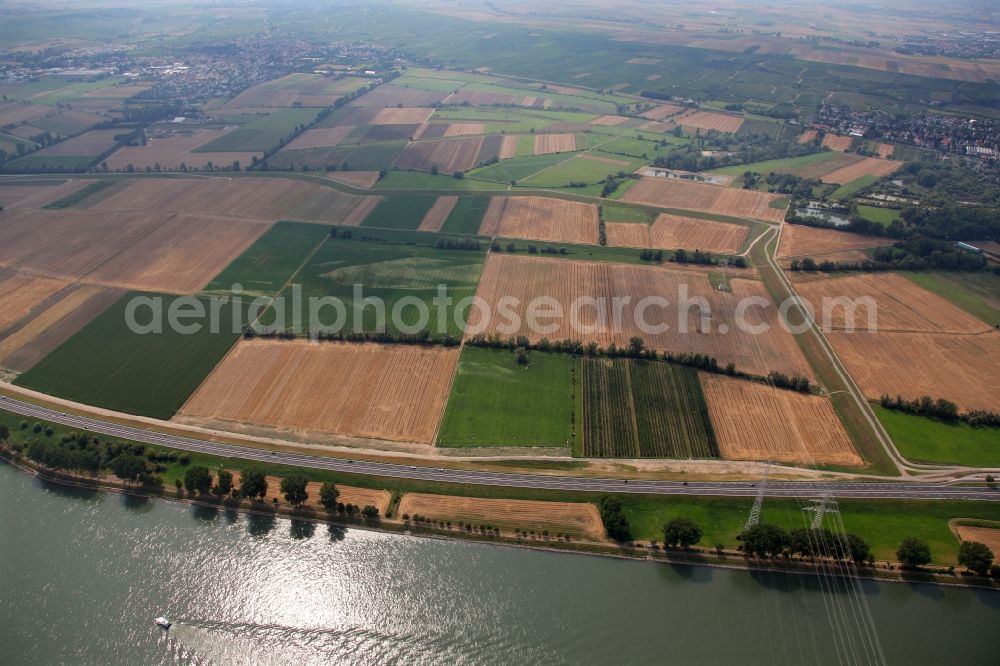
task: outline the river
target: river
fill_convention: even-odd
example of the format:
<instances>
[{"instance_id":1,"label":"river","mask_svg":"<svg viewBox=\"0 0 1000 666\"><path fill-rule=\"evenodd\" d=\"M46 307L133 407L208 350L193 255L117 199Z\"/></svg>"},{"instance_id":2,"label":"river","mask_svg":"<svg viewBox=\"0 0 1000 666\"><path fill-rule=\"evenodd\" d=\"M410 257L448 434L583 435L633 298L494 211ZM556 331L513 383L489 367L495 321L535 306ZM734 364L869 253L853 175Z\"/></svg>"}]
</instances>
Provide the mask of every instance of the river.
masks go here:
<instances>
[{"instance_id":1,"label":"river","mask_svg":"<svg viewBox=\"0 0 1000 666\"><path fill-rule=\"evenodd\" d=\"M693 566L676 566L422 538L250 517L162 500L144 500L56 486L0 463L0 662L7 664L316 664L320 663L573 664L835 664L862 644L865 633L877 636L888 664L1000 664L999 593L922 585L861 582L858 587L829 587L824 579ZM154 626L151 619L164 612L176 621L168 633Z\"/></svg>"}]
</instances>

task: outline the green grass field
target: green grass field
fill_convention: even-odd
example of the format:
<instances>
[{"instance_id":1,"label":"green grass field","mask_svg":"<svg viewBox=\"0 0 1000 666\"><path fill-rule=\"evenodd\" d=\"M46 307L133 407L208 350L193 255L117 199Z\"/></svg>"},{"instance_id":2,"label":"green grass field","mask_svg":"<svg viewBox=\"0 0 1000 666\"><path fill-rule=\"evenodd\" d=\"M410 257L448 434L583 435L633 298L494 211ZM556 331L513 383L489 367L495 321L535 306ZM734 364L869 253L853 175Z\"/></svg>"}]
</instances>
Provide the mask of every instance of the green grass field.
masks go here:
<instances>
[{"instance_id":1,"label":"green grass field","mask_svg":"<svg viewBox=\"0 0 1000 666\"><path fill-rule=\"evenodd\" d=\"M460 197L442 227L442 231L447 233L470 234L477 234L484 215L490 204L491 198L483 196L477 197Z\"/></svg>"},{"instance_id":2,"label":"green grass field","mask_svg":"<svg viewBox=\"0 0 1000 666\"><path fill-rule=\"evenodd\" d=\"M988 324L993 325L1000 323L1000 276L984 270L979 272L969 273L952 272L944 273L939 272L901 273L905 277L922 287L944 298Z\"/></svg>"},{"instance_id":3,"label":"green grass field","mask_svg":"<svg viewBox=\"0 0 1000 666\"><path fill-rule=\"evenodd\" d=\"M915 462L967 465L974 467L1000 467L1000 429L971 426L962 422L950 423L887 409L873 404L873 409L902 455Z\"/></svg>"},{"instance_id":4,"label":"green grass field","mask_svg":"<svg viewBox=\"0 0 1000 666\"><path fill-rule=\"evenodd\" d=\"M331 296L341 300L346 305L343 330L375 331L378 327L377 311L374 306L365 307L361 313L356 312L355 285L362 285L361 298L375 297L385 303L386 331L395 332L408 328L415 332L428 329L435 338L448 333L458 337L463 331L466 313L462 313L455 322L457 302L475 295L487 245L483 238L481 250L451 250L435 248L435 244L442 240L468 240L468 238L421 232L355 228L349 230L353 238L329 238L311 258L294 280L302 285L303 298ZM442 284L455 303L440 310L431 304ZM417 307L399 304L404 297L414 298L427 306L428 320L421 323ZM337 313L329 308L322 313L320 324L331 327L336 323ZM402 307L400 318L402 326L393 326L393 307Z\"/></svg>"},{"instance_id":5,"label":"green grass field","mask_svg":"<svg viewBox=\"0 0 1000 666\"><path fill-rule=\"evenodd\" d=\"M794 174L802 168L822 163L838 157L839 153L835 151L826 151L799 157L770 160L721 168L713 170L709 173L734 176L741 176L748 171L764 174L775 172Z\"/></svg>"},{"instance_id":6,"label":"green grass field","mask_svg":"<svg viewBox=\"0 0 1000 666\"><path fill-rule=\"evenodd\" d=\"M297 125L310 125L316 118L318 109L289 108L275 111L265 116L253 120L233 131L225 134L197 148L193 152L268 151L276 147L280 141L287 138Z\"/></svg>"},{"instance_id":7,"label":"green grass field","mask_svg":"<svg viewBox=\"0 0 1000 666\"><path fill-rule=\"evenodd\" d=\"M579 361L567 355L530 352L528 366L519 365L513 351L464 347L438 438L438 447L570 447L575 427L574 387Z\"/></svg>"},{"instance_id":8,"label":"green grass field","mask_svg":"<svg viewBox=\"0 0 1000 666\"><path fill-rule=\"evenodd\" d=\"M619 166L585 158L581 156L575 156L547 168L519 181L519 185L527 187L565 187L572 182L582 182L593 184L601 181L610 174L614 174L621 170L632 171L628 165Z\"/></svg>"},{"instance_id":9,"label":"green grass field","mask_svg":"<svg viewBox=\"0 0 1000 666\"><path fill-rule=\"evenodd\" d=\"M133 298L143 296L157 298L157 294L129 293L27 372L17 377L16 384L49 394L93 405L130 413L166 419L175 413L240 336L241 327L232 327L233 307L228 303L221 307L219 333L210 333L207 320L199 320L204 326L200 332L185 335L168 325L167 308L178 297L161 295L162 333L139 334L130 330L126 323L126 307ZM137 310L136 319L139 324L149 323L151 307L142 306Z\"/></svg>"},{"instance_id":10,"label":"green grass field","mask_svg":"<svg viewBox=\"0 0 1000 666\"><path fill-rule=\"evenodd\" d=\"M323 225L295 222L279 221L217 276L204 290L210 293L230 294L234 284L242 285L243 293L249 296L273 295L280 291L308 257L329 235L329 228Z\"/></svg>"},{"instance_id":11,"label":"green grass field","mask_svg":"<svg viewBox=\"0 0 1000 666\"><path fill-rule=\"evenodd\" d=\"M887 208L860 205L858 208L858 214L863 218L887 227L892 222L899 219L899 211Z\"/></svg>"},{"instance_id":12,"label":"green grass field","mask_svg":"<svg viewBox=\"0 0 1000 666\"><path fill-rule=\"evenodd\" d=\"M877 182L878 178L871 175L866 175L842 185L831 194L832 198L843 201L849 199L861 190Z\"/></svg>"},{"instance_id":13,"label":"green grass field","mask_svg":"<svg viewBox=\"0 0 1000 666\"><path fill-rule=\"evenodd\" d=\"M584 455L590 457L616 457L633 458L650 457L695 458L718 457L718 448L697 374L694 370L664 363L621 359L585 359L583 374L585 412L584 417Z\"/></svg>"},{"instance_id":14,"label":"green grass field","mask_svg":"<svg viewBox=\"0 0 1000 666\"><path fill-rule=\"evenodd\" d=\"M603 219L607 222L650 223L656 219L656 214L647 209L606 202L602 203L602 211Z\"/></svg>"},{"instance_id":15,"label":"green grass field","mask_svg":"<svg viewBox=\"0 0 1000 666\"><path fill-rule=\"evenodd\" d=\"M435 202L437 197L433 196L413 195L398 195L384 197L380 203L372 210L363 222L363 227L374 227L378 228L415 230L420 224L423 218Z\"/></svg>"},{"instance_id":16,"label":"green grass field","mask_svg":"<svg viewBox=\"0 0 1000 666\"><path fill-rule=\"evenodd\" d=\"M519 181L550 167L571 158L573 153L558 153L546 155L525 157L519 157L503 160L491 166L474 169L467 173L468 177L502 183L508 183L512 181Z\"/></svg>"}]
</instances>

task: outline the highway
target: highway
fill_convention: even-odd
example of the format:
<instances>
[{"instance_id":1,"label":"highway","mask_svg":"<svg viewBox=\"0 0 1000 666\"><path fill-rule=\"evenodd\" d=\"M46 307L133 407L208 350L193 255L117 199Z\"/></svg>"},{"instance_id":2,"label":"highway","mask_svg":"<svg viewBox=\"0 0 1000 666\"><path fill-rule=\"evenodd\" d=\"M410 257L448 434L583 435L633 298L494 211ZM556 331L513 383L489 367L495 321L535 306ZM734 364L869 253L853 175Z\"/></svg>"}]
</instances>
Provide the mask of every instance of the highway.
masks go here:
<instances>
[{"instance_id":1,"label":"highway","mask_svg":"<svg viewBox=\"0 0 1000 666\"><path fill-rule=\"evenodd\" d=\"M0 408L26 417L43 420L94 433L193 452L308 468L402 479L515 488L603 493L623 493L698 496L755 497L761 490L751 482L635 480L562 476L548 474L512 473L471 470L457 470L405 464L363 461L295 453L277 452L158 432L154 430L124 425L63 412L0 395ZM804 499L827 496L837 499L879 499L1000 501L1000 489L972 487L925 482L802 482L769 480L764 490L765 497Z\"/></svg>"}]
</instances>

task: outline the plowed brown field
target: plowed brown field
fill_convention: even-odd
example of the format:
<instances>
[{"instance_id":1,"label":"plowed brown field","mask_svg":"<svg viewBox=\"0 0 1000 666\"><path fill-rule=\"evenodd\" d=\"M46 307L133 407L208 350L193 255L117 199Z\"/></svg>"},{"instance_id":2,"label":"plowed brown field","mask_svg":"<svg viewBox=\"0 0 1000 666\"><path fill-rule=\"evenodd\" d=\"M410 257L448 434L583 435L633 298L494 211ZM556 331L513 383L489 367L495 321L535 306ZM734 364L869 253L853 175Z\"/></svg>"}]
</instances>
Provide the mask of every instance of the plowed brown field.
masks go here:
<instances>
[{"instance_id":1,"label":"plowed brown field","mask_svg":"<svg viewBox=\"0 0 1000 666\"><path fill-rule=\"evenodd\" d=\"M855 163L841 168L828 173L821 178L824 183L845 184L865 176L874 176L878 178L888 175L894 172L901 166L903 162L867 157Z\"/></svg>"},{"instance_id":2,"label":"plowed brown field","mask_svg":"<svg viewBox=\"0 0 1000 666\"><path fill-rule=\"evenodd\" d=\"M401 500L398 511L399 515L420 516L432 519L451 522L453 529L459 529L458 523L487 524L500 528L502 533L510 534L516 529L523 531L534 531L539 534L547 530L553 538L558 534L568 534L575 538L596 541L603 540L604 531L600 516L594 504L522 500L490 499L410 493L406 493Z\"/></svg>"},{"instance_id":3,"label":"plowed brown field","mask_svg":"<svg viewBox=\"0 0 1000 666\"><path fill-rule=\"evenodd\" d=\"M850 149L853 143L853 137L849 136L840 136L831 133L827 133L822 141L822 145L833 150L842 151L846 151Z\"/></svg>"},{"instance_id":4,"label":"plowed brown field","mask_svg":"<svg viewBox=\"0 0 1000 666\"><path fill-rule=\"evenodd\" d=\"M816 139L818 135L818 130L807 130L798 138L798 143L802 144L807 143Z\"/></svg>"},{"instance_id":5,"label":"plowed brown field","mask_svg":"<svg viewBox=\"0 0 1000 666\"><path fill-rule=\"evenodd\" d=\"M828 398L803 394L737 379L702 373L701 381L721 454L726 459L768 461L801 464L863 465L863 461L854 449L852 442Z\"/></svg>"},{"instance_id":6,"label":"plowed brown field","mask_svg":"<svg viewBox=\"0 0 1000 666\"><path fill-rule=\"evenodd\" d=\"M599 240L598 215L596 206L552 198L527 196L493 197L479 229L481 235L590 244L597 244Z\"/></svg>"},{"instance_id":7,"label":"plowed brown field","mask_svg":"<svg viewBox=\"0 0 1000 666\"><path fill-rule=\"evenodd\" d=\"M298 341L242 340L229 353L182 408L181 415L217 419L289 429L326 432L370 438L430 444L433 440L446 402L459 352L453 349L367 344L313 343Z\"/></svg>"},{"instance_id":8,"label":"plowed brown field","mask_svg":"<svg viewBox=\"0 0 1000 666\"><path fill-rule=\"evenodd\" d=\"M662 207L692 210L736 217L757 219L778 223L784 219L785 208L772 208L771 203L782 197L777 195L735 188L717 186L665 178L653 178L643 177L623 195L622 200L630 202L643 203Z\"/></svg>"},{"instance_id":9,"label":"plowed brown field","mask_svg":"<svg viewBox=\"0 0 1000 666\"><path fill-rule=\"evenodd\" d=\"M571 134L536 134L534 138L534 155L540 155L564 152L571 152L576 150L576 144L575 135Z\"/></svg>"},{"instance_id":10,"label":"plowed brown field","mask_svg":"<svg viewBox=\"0 0 1000 666\"><path fill-rule=\"evenodd\" d=\"M440 171L451 173L460 170L464 171L473 167L483 141L483 136L409 143L395 159L394 165L403 168L429 170L436 165Z\"/></svg>"},{"instance_id":11,"label":"plowed brown field","mask_svg":"<svg viewBox=\"0 0 1000 666\"><path fill-rule=\"evenodd\" d=\"M851 233L792 224L785 224L782 229L782 236L779 247L778 256L782 258L795 257L816 256L831 253L872 248L892 244L888 239Z\"/></svg>"},{"instance_id":12,"label":"plowed brown field","mask_svg":"<svg viewBox=\"0 0 1000 666\"><path fill-rule=\"evenodd\" d=\"M457 203L459 197L455 196L441 196L436 200L434 204L426 214L419 225L418 230L423 231L440 231L445 221Z\"/></svg>"},{"instance_id":13,"label":"plowed brown field","mask_svg":"<svg viewBox=\"0 0 1000 666\"><path fill-rule=\"evenodd\" d=\"M379 111L372 120L370 124L375 125L398 124L420 124L425 123L433 112L433 108L426 108L420 107L410 108L405 107L401 108L385 108Z\"/></svg>"},{"instance_id":14,"label":"plowed brown field","mask_svg":"<svg viewBox=\"0 0 1000 666\"><path fill-rule=\"evenodd\" d=\"M846 298L855 303L861 303L861 299L871 299L874 303L875 320L878 331L892 331L974 333L989 330L988 326L975 317L942 298L923 289L904 277L890 273L876 273L827 278L798 283L796 287L798 294L816 308L816 320L826 329L843 329L848 325L845 307L825 308L820 305L826 300ZM864 328L868 327L869 307L860 304L856 309L853 327Z\"/></svg>"},{"instance_id":15,"label":"plowed brown field","mask_svg":"<svg viewBox=\"0 0 1000 666\"><path fill-rule=\"evenodd\" d=\"M877 399L883 394L913 399L924 395L951 400L964 410L982 409L1000 412L1000 332L960 335L952 334L881 332L873 334L858 332L853 333L834 331L826 335L854 379L868 398Z\"/></svg>"},{"instance_id":16,"label":"plowed brown field","mask_svg":"<svg viewBox=\"0 0 1000 666\"><path fill-rule=\"evenodd\" d=\"M273 221L283 219L340 224L345 223L354 209L377 198L344 194L330 187L290 179L272 178L201 178L197 179L160 179L138 180L89 206L90 210L113 211L167 211Z\"/></svg>"},{"instance_id":17,"label":"plowed brown field","mask_svg":"<svg viewBox=\"0 0 1000 666\"><path fill-rule=\"evenodd\" d=\"M470 315L469 334L499 332L505 335L525 335L535 342L543 337L596 342L602 346L627 344L632 336L642 337L649 348L677 353L700 353L715 356L721 366L733 361L739 370L764 375L772 370L807 376L812 374L792 335L779 324L779 315L761 282L737 278L731 280L732 293L715 290L704 272L608 263L597 263L491 254L486 262L477 294L488 309L487 314L474 307ZM535 331L530 329L526 314L530 303L537 297L549 297L559 304L562 315L539 317ZM762 297L768 306L750 305L741 320L737 314L737 306L748 297ZM505 296L517 299L510 311L516 315L514 322L496 307ZM689 303L694 299L705 298L709 312L694 304L687 308L677 306L685 297ZM640 303L647 298L667 298L669 305L655 302ZM759 324L767 324L768 332L756 334L752 332ZM616 307L622 316L615 317Z\"/></svg>"}]
</instances>

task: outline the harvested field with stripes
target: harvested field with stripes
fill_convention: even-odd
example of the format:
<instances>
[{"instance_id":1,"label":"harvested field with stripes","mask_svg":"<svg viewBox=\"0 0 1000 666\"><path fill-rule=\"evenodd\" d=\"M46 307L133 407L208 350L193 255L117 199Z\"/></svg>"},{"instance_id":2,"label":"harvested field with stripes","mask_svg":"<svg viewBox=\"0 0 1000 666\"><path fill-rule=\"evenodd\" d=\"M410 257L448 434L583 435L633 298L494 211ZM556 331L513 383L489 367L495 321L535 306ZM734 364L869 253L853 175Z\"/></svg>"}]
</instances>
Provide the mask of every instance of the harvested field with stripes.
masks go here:
<instances>
[{"instance_id":1,"label":"harvested field with stripes","mask_svg":"<svg viewBox=\"0 0 1000 666\"><path fill-rule=\"evenodd\" d=\"M528 196L497 197L491 199L489 208L483 218L479 231L480 235L533 240L558 241L588 244L597 244L599 240L598 215L596 206L552 198Z\"/></svg>"},{"instance_id":2,"label":"harvested field with stripes","mask_svg":"<svg viewBox=\"0 0 1000 666\"><path fill-rule=\"evenodd\" d=\"M604 536L604 529L597 508L592 503L568 503L526 500L492 499L412 493L405 493L396 512L400 515L418 516L451 523L454 529L459 530L459 523L470 523L475 526L486 524L499 528L503 535L510 536L514 531L542 533L546 531L554 538L559 534L569 535L577 540L602 541Z\"/></svg>"},{"instance_id":3,"label":"harvested field with stripes","mask_svg":"<svg viewBox=\"0 0 1000 666\"><path fill-rule=\"evenodd\" d=\"M893 243L888 239L802 225L786 224L782 228L782 236L778 250L777 257L784 258L812 256L818 259L827 254L853 250L860 250L888 245Z\"/></svg>"},{"instance_id":4,"label":"harvested field with stripes","mask_svg":"<svg viewBox=\"0 0 1000 666\"><path fill-rule=\"evenodd\" d=\"M41 211L19 210L5 215L3 224L0 224L0 245L4 250L0 257L0 266L16 267L50 277L79 280L127 248L171 216L170 212L122 212L108 213L97 211ZM134 259L140 263L145 257L138 256Z\"/></svg>"},{"instance_id":5,"label":"harvested field with stripes","mask_svg":"<svg viewBox=\"0 0 1000 666\"><path fill-rule=\"evenodd\" d=\"M395 159L393 166L430 171L435 165L441 172L450 173L461 170L465 171L475 166L477 156L483 142L483 136L461 138L409 143Z\"/></svg>"},{"instance_id":6,"label":"harvested field with stripes","mask_svg":"<svg viewBox=\"0 0 1000 666\"><path fill-rule=\"evenodd\" d=\"M73 193L85 187L94 181L79 179L70 180L66 179L61 183L52 180L55 184L30 184L30 181L24 184L10 184L4 181L0 186L0 205L5 211L17 208L28 208L37 209ZM4 218L0 213L0 219Z\"/></svg>"},{"instance_id":7,"label":"harvested field with stripes","mask_svg":"<svg viewBox=\"0 0 1000 666\"><path fill-rule=\"evenodd\" d=\"M891 332L866 333L833 331L827 334L828 339L854 379L868 399L877 399L884 394L912 399L927 396L944 398L958 404L960 410L982 410L1000 411L1000 333L994 331L978 334L955 334Z\"/></svg>"},{"instance_id":8,"label":"harvested field with stripes","mask_svg":"<svg viewBox=\"0 0 1000 666\"><path fill-rule=\"evenodd\" d=\"M440 196L425 215L420 224L417 230L435 232L440 231L445 221L457 203L459 197L455 196Z\"/></svg>"},{"instance_id":9,"label":"harvested field with stripes","mask_svg":"<svg viewBox=\"0 0 1000 666\"><path fill-rule=\"evenodd\" d=\"M374 107L380 108L389 107L396 107L401 104L405 107L428 107L438 103L445 99L448 93L421 90L388 84L379 86L349 103L351 107L365 108Z\"/></svg>"},{"instance_id":10,"label":"harvested field with stripes","mask_svg":"<svg viewBox=\"0 0 1000 666\"><path fill-rule=\"evenodd\" d=\"M603 126L617 126L626 122L630 119L624 116L610 115L603 115L588 122L592 125Z\"/></svg>"},{"instance_id":11,"label":"harvested field with stripes","mask_svg":"<svg viewBox=\"0 0 1000 666\"><path fill-rule=\"evenodd\" d=\"M342 343L312 343L304 341L258 340L241 340L191 397L179 413L183 416L296 430L327 432L359 437L431 444L433 440L446 402L459 352L455 349Z\"/></svg>"},{"instance_id":12,"label":"harvested field with stripes","mask_svg":"<svg viewBox=\"0 0 1000 666\"><path fill-rule=\"evenodd\" d=\"M693 110L672 118L671 122L690 128L699 129L705 131L714 130L726 133L736 133L744 123L744 117L705 111Z\"/></svg>"},{"instance_id":13,"label":"harvested field with stripes","mask_svg":"<svg viewBox=\"0 0 1000 666\"><path fill-rule=\"evenodd\" d=\"M500 332L505 335L524 335L536 342L543 337L596 342L602 346L627 345L632 336L642 337L648 348L675 353L700 353L715 357L721 367L733 362L738 370L763 375L775 369L789 375L813 376L793 336L780 324L778 312L760 281L732 278L730 293L714 289L705 271L492 254L487 258L477 294L489 310L485 313L474 307L470 314L468 334ZM552 297L559 305L556 316L543 315L531 330L526 311L531 300L543 296ZM738 326L735 311L742 298L762 297L768 306L751 305L742 320L749 326ZM516 306L510 309L518 318L513 321L498 312L497 305L504 296L516 298ZM684 288L688 299L704 298L711 310L705 313L700 307L677 307ZM646 297L668 298L669 305L650 305L640 316L636 306ZM767 333L753 335L748 328L759 325L769 326ZM615 318L613 309L618 304L622 316ZM628 303L615 299L629 297ZM595 304L586 299L600 299Z\"/></svg>"},{"instance_id":14,"label":"harvested field with stripes","mask_svg":"<svg viewBox=\"0 0 1000 666\"><path fill-rule=\"evenodd\" d=\"M853 137L849 136L839 136L828 132L823 138L822 145L832 150L841 151L849 151L853 143Z\"/></svg>"},{"instance_id":15,"label":"harvested field with stripes","mask_svg":"<svg viewBox=\"0 0 1000 666\"><path fill-rule=\"evenodd\" d=\"M114 147L116 142L114 137L122 132L119 130L91 130L77 136L43 148L31 154L37 156L98 156Z\"/></svg>"},{"instance_id":16,"label":"harvested field with stripes","mask_svg":"<svg viewBox=\"0 0 1000 666\"><path fill-rule=\"evenodd\" d=\"M952 526L953 530L961 540L978 542L986 545L996 557L1000 552L1000 528L977 527L966 525L959 523Z\"/></svg>"},{"instance_id":17,"label":"harvested field with stripes","mask_svg":"<svg viewBox=\"0 0 1000 666\"><path fill-rule=\"evenodd\" d=\"M412 124L419 125L426 122L433 112L433 108L415 107L405 107L401 108L382 108L369 123L373 125L399 125Z\"/></svg>"},{"instance_id":18,"label":"harvested field with stripes","mask_svg":"<svg viewBox=\"0 0 1000 666\"><path fill-rule=\"evenodd\" d=\"M123 292L83 285L74 285L67 288L38 308L28 319L0 334L0 366L19 372L25 372L84 327L88 323L120 298Z\"/></svg>"},{"instance_id":19,"label":"harvested field with stripes","mask_svg":"<svg viewBox=\"0 0 1000 666\"><path fill-rule=\"evenodd\" d=\"M641 248L698 250L721 254L738 254L750 232L746 226L666 214L661 214L652 225L637 223L606 223L607 241L609 245Z\"/></svg>"},{"instance_id":20,"label":"harvested field with stripes","mask_svg":"<svg viewBox=\"0 0 1000 666\"><path fill-rule=\"evenodd\" d=\"M447 125L443 135L445 138L458 136L473 135L480 135L485 133L486 123L452 123Z\"/></svg>"},{"instance_id":21,"label":"harvested field with stripes","mask_svg":"<svg viewBox=\"0 0 1000 666\"><path fill-rule=\"evenodd\" d=\"M367 189L372 188L379 179L379 171L344 171L328 172L326 176L332 180L356 187ZM371 207L377 204L377 198L373 197L374 201L369 202ZM363 208L363 204L357 208ZM352 215L355 219L358 215Z\"/></svg>"},{"instance_id":22,"label":"harvested field with stripes","mask_svg":"<svg viewBox=\"0 0 1000 666\"><path fill-rule=\"evenodd\" d=\"M347 137L356 127L348 125L329 128L313 129L309 129L298 136L284 147L284 150L311 149L316 148L333 147L337 145Z\"/></svg>"},{"instance_id":23,"label":"harvested field with stripes","mask_svg":"<svg viewBox=\"0 0 1000 666\"><path fill-rule=\"evenodd\" d=\"M710 185L666 178L643 177L622 196L623 201L648 204L661 207L684 209L742 218L749 218L773 222L780 222L784 219L785 207L776 208L771 205L783 198L778 195L735 188Z\"/></svg>"},{"instance_id":24,"label":"harvested field with stripes","mask_svg":"<svg viewBox=\"0 0 1000 666\"><path fill-rule=\"evenodd\" d=\"M237 257L270 228L271 223L202 215L176 214L145 233L121 253L112 257L86 276L86 280L122 289L177 294L193 294L200 291Z\"/></svg>"},{"instance_id":25,"label":"harvested field with stripes","mask_svg":"<svg viewBox=\"0 0 1000 666\"><path fill-rule=\"evenodd\" d=\"M700 378L722 457L728 459L778 462L804 465L821 464L860 466L863 462L828 398L804 394L728 377L703 373Z\"/></svg>"},{"instance_id":26,"label":"harvested field with stripes","mask_svg":"<svg viewBox=\"0 0 1000 666\"><path fill-rule=\"evenodd\" d=\"M519 137L515 135L505 135L503 138L498 155L499 159L507 159L515 157Z\"/></svg>"},{"instance_id":27,"label":"harvested field with stripes","mask_svg":"<svg viewBox=\"0 0 1000 666\"><path fill-rule=\"evenodd\" d=\"M718 456L718 450L704 398L694 370L661 362L601 358L583 360L584 418L584 457L646 458L651 457L682 458L706 458Z\"/></svg>"},{"instance_id":28,"label":"harvested field with stripes","mask_svg":"<svg viewBox=\"0 0 1000 666\"><path fill-rule=\"evenodd\" d=\"M57 293L68 286L67 282L57 279L42 278L13 271L0 269L0 332L29 314L33 310Z\"/></svg>"},{"instance_id":29,"label":"harvested field with stripes","mask_svg":"<svg viewBox=\"0 0 1000 666\"><path fill-rule=\"evenodd\" d=\"M822 176L822 182L827 183L845 184L865 176L872 176L879 178L889 175L896 171L904 163L897 161L880 159L871 157L867 157L861 160L828 173Z\"/></svg>"},{"instance_id":30,"label":"harvested field with stripes","mask_svg":"<svg viewBox=\"0 0 1000 666\"><path fill-rule=\"evenodd\" d=\"M571 152L576 150L576 139L574 134L536 134L534 138L534 146L533 150L535 155L542 155L554 153Z\"/></svg>"},{"instance_id":31,"label":"harvested field with stripes","mask_svg":"<svg viewBox=\"0 0 1000 666\"><path fill-rule=\"evenodd\" d=\"M678 105L666 103L656 106L640 114L641 117L655 121L662 121L667 118L678 114L685 111L685 107Z\"/></svg>"},{"instance_id":32,"label":"harvested field with stripes","mask_svg":"<svg viewBox=\"0 0 1000 666\"><path fill-rule=\"evenodd\" d=\"M901 275L890 273L848 275L844 277L829 277L795 284L797 293L816 308L817 322L827 330L834 329L842 330L852 327L846 309L842 307L829 308L827 313L821 305L825 299L848 299L854 303L862 303L862 299L871 299L876 307L870 309L862 304L854 310L853 327L867 330L870 314L879 331L935 332L940 333L975 333L990 330L989 326L950 302L924 289Z\"/></svg>"},{"instance_id":33,"label":"harvested field with stripes","mask_svg":"<svg viewBox=\"0 0 1000 666\"><path fill-rule=\"evenodd\" d=\"M129 181L121 188L89 206L89 210L112 211L164 211L266 220L288 219L346 225L352 223L355 210L377 202L379 198L346 194L322 185L281 178L214 178L174 179L146 179Z\"/></svg>"}]
</instances>

